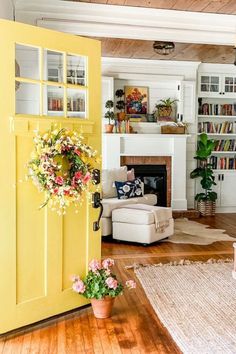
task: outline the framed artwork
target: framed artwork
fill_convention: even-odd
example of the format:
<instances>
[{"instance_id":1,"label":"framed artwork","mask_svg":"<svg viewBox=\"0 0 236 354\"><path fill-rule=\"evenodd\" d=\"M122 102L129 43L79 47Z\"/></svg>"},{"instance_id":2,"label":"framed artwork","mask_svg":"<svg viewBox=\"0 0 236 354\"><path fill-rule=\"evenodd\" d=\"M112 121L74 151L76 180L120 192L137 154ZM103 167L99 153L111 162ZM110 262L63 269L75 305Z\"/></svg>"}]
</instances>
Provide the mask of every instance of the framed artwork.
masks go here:
<instances>
[{"instance_id":1,"label":"framed artwork","mask_svg":"<svg viewBox=\"0 0 236 354\"><path fill-rule=\"evenodd\" d=\"M146 115L148 112L148 87L124 86L126 87L124 88L125 94L125 113L128 115Z\"/></svg>"}]
</instances>

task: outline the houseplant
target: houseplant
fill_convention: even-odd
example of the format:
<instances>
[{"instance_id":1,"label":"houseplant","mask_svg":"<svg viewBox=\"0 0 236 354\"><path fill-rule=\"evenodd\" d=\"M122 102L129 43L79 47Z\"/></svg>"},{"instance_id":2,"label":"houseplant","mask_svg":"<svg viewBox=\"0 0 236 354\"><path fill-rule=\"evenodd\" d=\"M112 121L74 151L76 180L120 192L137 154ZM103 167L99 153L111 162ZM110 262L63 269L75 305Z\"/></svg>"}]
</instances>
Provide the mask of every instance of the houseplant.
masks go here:
<instances>
[{"instance_id":1,"label":"houseplant","mask_svg":"<svg viewBox=\"0 0 236 354\"><path fill-rule=\"evenodd\" d=\"M115 119L115 115L113 110L114 106L114 104L112 100L107 100L109 101L106 101L105 107L107 110L104 117L107 119L108 119L108 124L105 124L106 133L112 133L113 131L114 124L110 123Z\"/></svg>"},{"instance_id":2,"label":"houseplant","mask_svg":"<svg viewBox=\"0 0 236 354\"><path fill-rule=\"evenodd\" d=\"M107 258L101 262L95 259L89 263L89 270L87 275L83 280L78 276L73 276L72 280L73 282L72 289L76 292L84 296L85 298L90 299L94 314L96 318L106 318L110 317L114 301L116 296L121 295L124 288L121 282L118 281L115 274L113 273L111 269L114 265L114 260ZM132 280L126 280L125 286L129 289L136 288L136 283Z\"/></svg>"},{"instance_id":3,"label":"houseplant","mask_svg":"<svg viewBox=\"0 0 236 354\"><path fill-rule=\"evenodd\" d=\"M117 113L117 117L119 121L121 121L125 119L125 110L124 112L125 106L125 102L122 98L124 95L124 91L121 89L117 89L115 93L115 95L117 98L116 107L119 112Z\"/></svg>"},{"instance_id":4,"label":"houseplant","mask_svg":"<svg viewBox=\"0 0 236 354\"><path fill-rule=\"evenodd\" d=\"M167 98L168 99L163 99L159 101L161 102L155 105L156 110L155 112L156 116L159 121L169 121L173 120L172 116L173 108L174 103L178 101L179 100L175 99Z\"/></svg>"},{"instance_id":5,"label":"houseplant","mask_svg":"<svg viewBox=\"0 0 236 354\"><path fill-rule=\"evenodd\" d=\"M209 164L209 159L214 149L217 142L211 139L208 139L207 133L202 133L199 140L195 158L199 162L199 166L190 173L190 178L196 178L200 177L201 181L200 182L204 192L199 193L194 197L197 202L197 208L201 214L201 215L206 216L211 216L215 214L215 208L217 196L217 193L212 190L212 186L216 185L213 171L211 162Z\"/></svg>"}]
</instances>

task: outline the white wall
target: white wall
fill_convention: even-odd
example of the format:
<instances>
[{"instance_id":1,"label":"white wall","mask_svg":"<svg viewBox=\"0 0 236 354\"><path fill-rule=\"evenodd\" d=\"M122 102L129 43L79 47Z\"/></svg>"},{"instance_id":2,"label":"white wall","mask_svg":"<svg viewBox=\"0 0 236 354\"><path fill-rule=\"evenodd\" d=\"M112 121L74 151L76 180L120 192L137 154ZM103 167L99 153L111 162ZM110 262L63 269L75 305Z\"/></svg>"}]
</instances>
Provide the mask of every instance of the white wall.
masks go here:
<instances>
[{"instance_id":1,"label":"white wall","mask_svg":"<svg viewBox=\"0 0 236 354\"><path fill-rule=\"evenodd\" d=\"M13 20L13 13L14 9L12 0L0 0L0 18L11 20Z\"/></svg>"}]
</instances>

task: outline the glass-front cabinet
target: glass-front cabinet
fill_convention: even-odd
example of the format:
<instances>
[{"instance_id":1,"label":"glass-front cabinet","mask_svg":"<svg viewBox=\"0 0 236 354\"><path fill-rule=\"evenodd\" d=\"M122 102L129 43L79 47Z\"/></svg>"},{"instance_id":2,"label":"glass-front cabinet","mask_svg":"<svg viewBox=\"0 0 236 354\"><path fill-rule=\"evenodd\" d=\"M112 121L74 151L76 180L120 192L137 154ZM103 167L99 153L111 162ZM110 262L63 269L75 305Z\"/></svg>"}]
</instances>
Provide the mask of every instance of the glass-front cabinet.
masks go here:
<instances>
[{"instance_id":1,"label":"glass-front cabinet","mask_svg":"<svg viewBox=\"0 0 236 354\"><path fill-rule=\"evenodd\" d=\"M15 110L15 114L28 115L51 116L58 117L79 118L83 119L88 118L87 85L87 57L64 52L58 52L48 49L34 47L18 44L16 44L15 78L16 95Z\"/></svg>"},{"instance_id":2,"label":"glass-front cabinet","mask_svg":"<svg viewBox=\"0 0 236 354\"><path fill-rule=\"evenodd\" d=\"M199 91L198 93L200 97L218 97L235 98L236 92L236 73L235 75L229 74L200 73L199 76Z\"/></svg>"},{"instance_id":3,"label":"glass-front cabinet","mask_svg":"<svg viewBox=\"0 0 236 354\"><path fill-rule=\"evenodd\" d=\"M217 74L200 74L199 79L200 82L199 87L199 95L203 96L215 96L220 94L221 90L221 77Z\"/></svg>"}]
</instances>

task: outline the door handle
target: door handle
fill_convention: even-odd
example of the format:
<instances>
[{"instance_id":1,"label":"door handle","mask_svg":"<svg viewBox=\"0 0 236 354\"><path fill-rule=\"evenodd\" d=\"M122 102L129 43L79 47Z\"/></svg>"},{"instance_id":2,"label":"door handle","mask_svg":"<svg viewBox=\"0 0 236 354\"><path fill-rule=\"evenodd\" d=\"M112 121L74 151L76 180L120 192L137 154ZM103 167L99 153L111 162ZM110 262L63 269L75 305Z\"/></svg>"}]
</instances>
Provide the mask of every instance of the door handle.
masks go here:
<instances>
[{"instance_id":1,"label":"door handle","mask_svg":"<svg viewBox=\"0 0 236 354\"><path fill-rule=\"evenodd\" d=\"M99 217L98 215L98 220L93 222L93 231L98 231L100 228L100 221L102 216L103 210L103 206L101 202L100 192L95 192L92 196L92 204L93 208L97 209L100 208Z\"/></svg>"}]
</instances>

